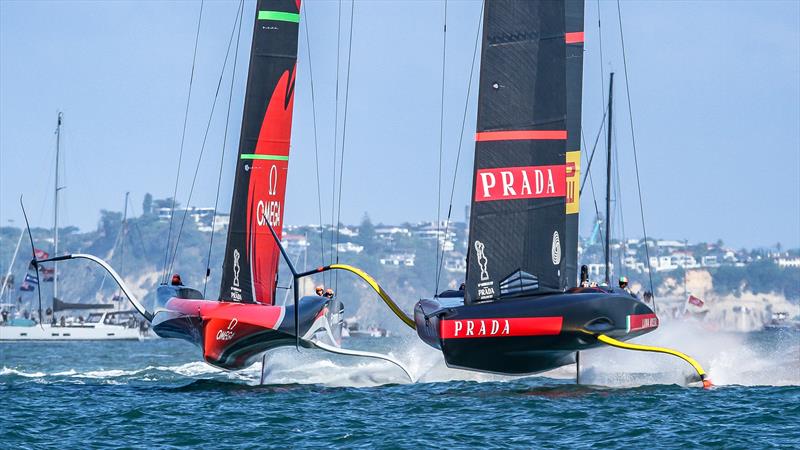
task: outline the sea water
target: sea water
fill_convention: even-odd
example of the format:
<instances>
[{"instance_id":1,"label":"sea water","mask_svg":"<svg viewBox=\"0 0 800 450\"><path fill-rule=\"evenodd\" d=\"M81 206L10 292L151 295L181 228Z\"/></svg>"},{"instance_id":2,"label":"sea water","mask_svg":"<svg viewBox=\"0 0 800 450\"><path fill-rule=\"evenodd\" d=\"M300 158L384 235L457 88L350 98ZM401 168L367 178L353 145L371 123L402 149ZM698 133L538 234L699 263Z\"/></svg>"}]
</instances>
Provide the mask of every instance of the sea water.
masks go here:
<instances>
[{"instance_id":1,"label":"sea water","mask_svg":"<svg viewBox=\"0 0 800 450\"><path fill-rule=\"evenodd\" d=\"M281 349L268 356L264 385L260 385L261 363L239 372L224 372L199 361L199 350L181 341L156 339L139 342L0 343L0 448L191 447L218 448L318 448L322 447L415 448L449 448L638 447L681 448L701 446L733 448L800 447L800 332L788 331L733 334L673 326L640 338L636 342L669 344L698 358L717 386L707 391L690 382L691 368L674 357L610 349L582 352L581 385L576 385L574 364L543 375L519 378L475 373L446 368L440 355L410 334L389 338L344 339L344 346L390 353L409 367L415 382L389 363L327 354L320 351Z\"/></svg>"}]
</instances>

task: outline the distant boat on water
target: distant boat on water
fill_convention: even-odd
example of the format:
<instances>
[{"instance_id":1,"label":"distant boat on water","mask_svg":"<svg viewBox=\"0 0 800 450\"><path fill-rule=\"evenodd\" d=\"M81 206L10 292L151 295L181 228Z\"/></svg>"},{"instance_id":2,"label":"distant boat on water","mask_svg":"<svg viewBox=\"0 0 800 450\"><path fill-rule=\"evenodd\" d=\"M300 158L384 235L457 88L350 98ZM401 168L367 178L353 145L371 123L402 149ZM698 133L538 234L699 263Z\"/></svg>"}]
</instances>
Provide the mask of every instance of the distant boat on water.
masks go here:
<instances>
[{"instance_id":1,"label":"distant boat on water","mask_svg":"<svg viewBox=\"0 0 800 450\"><path fill-rule=\"evenodd\" d=\"M146 323L133 311L119 311L107 312L102 310L114 309L114 304L92 304L64 302L58 298L58 268L55 262L52 267L39 267L40 278L28 273L20 287L20 291L31 291L41 288L40 282L53 282L52 307L43 312L40 308L36 317L24 307L20 297L16 302L10 299L14 285L11 273L22 239L21 235L4 280L3 291L8 293L4 302L0 304L0 341L106 340L134 340L143 338L149 329ZM58 197L61 189L59 176L60 142L63 113L59 112L56 131L56 157L53 238L53 252L58 253L58 223L59 211ZM58 311L92 310L86 318L62 315L60 319L55 316ZM36 258L48 258L48 254L42 250L34 249Z\"/></svg>"}]
</instances>

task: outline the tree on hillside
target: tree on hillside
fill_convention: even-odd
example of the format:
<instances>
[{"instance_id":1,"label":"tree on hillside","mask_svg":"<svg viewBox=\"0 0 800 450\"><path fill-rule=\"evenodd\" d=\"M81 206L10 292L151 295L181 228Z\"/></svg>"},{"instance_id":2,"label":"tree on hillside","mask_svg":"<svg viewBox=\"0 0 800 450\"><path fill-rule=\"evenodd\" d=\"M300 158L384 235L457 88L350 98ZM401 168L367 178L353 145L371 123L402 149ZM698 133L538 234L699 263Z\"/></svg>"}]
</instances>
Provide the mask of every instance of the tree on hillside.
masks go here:
<instances>
[{"instance_id":1,"label":"tree on hillside","mask_svg":"<svg viewBox=\"0 0 800 450\"><path fill-rule=\"evenodd\" d=\"M374 240L375 234L375 229L367 213L364 213L361 223L359 227L359 239L360 243L366 247L371 246Z\"/></svg>"},{"instance_id":2,"label":"tree on hillside","mask_svg":"<svg viewBox=\"0 0 800 450\"><path fill-rule=\"evenodd\" d=\"M162 199L153 199L152 202L151 210L154 214L159 208L172 208L173 204L173 198L169 197ZM176 210L180 208L180 203L176 201L174 206Z\"/></svg>"},{"instance_id":3,"label":"tree on hillside","mask_svg":"<svg viewBox=\"0 0 800 450\"><path fill-rule=\"evenodd\" d=\"M142 207L143 215L150 215L152 212L152 208L153 198L151 194L150 193L146 193L144 197Z\"/></svg>"}]
</instances>

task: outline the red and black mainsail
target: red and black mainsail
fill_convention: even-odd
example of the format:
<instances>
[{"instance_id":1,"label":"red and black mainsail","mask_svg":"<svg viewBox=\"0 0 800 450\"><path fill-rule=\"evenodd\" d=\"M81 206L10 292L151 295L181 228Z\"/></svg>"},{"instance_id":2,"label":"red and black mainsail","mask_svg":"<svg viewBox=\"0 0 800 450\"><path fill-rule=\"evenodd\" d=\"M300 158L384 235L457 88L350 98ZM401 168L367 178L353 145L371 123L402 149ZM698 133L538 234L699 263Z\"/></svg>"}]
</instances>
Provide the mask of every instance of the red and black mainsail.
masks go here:
<instances>
[{"instance_id":1,"label":"red and black mainsail","mask_svg":"<svg viewBox=\"0 0 800 450\"><path fill-rule=\"evenodd\" d=\"M279 237L282 233L285 194L291 133L298 41L300 0L258 0L246 92L227 243L224 260L220 298L225 301L274 304L279 256L279 250L266 222L272 225Z\"/></svg>"}]
</instances>

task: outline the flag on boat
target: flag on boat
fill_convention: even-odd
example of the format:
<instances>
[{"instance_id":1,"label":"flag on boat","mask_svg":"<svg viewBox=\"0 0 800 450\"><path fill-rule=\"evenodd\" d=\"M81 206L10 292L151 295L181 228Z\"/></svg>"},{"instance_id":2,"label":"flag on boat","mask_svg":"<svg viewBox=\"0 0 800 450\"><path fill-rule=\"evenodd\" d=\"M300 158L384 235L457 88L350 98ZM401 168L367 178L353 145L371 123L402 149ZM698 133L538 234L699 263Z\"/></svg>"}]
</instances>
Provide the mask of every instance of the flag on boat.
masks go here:
<instances>
[{"instance_id":1,"label":"flag on boat","mask_svg":"<svg viewBox=\"0 0 800 450\"><path fill-rule=\"evenodd\" d=\"M30 274L26 274L23 285L24 284L27 283L38 284L38 279L34 276Z\"/></svg>"},{"instance_id":2,"label":"flag on boat","mask_svg":"<svg viewBox=\"0 0 800 450\"><path fill-rule=\"evenodd\" d=\"M687 302L691 304L698 307L702 307L704 305L704 301L692 295L689 295Z\"/></svg>"},{"instance_id":3,"label":"flag on boat","mask_svg":"<svg viewBox=\"0 0 800 450\"><path fill-rule=\"evenodd\" d=\"M33 284L30 284L26 282L23 282L20 286L20 291L33 291L35 288Z\"/></svg>"},{"instance_id":4,"label":"flag on boat","mask_svg":"<svg viewBox=\"0 0 800 450\"><path fill-rule=\"evenodd\" d=\"M40 249L34 249L34 253L35 257L37 260L46 259L50 256L49 255L48 253Z\"/></svg>"}]
</instances>

